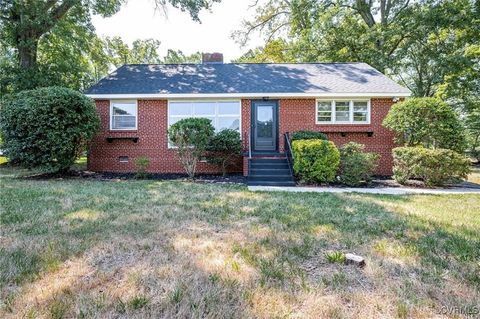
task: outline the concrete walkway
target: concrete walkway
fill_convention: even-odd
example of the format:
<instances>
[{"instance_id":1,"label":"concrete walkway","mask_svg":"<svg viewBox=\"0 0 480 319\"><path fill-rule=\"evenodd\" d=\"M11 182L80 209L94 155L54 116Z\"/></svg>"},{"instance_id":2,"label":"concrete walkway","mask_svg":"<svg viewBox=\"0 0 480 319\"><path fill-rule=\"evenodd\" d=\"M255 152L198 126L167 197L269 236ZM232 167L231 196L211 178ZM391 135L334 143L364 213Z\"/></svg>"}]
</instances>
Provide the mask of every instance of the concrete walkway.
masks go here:
<instances>
[{"instance_id":1,"label":"concrete walkway","mask_svg":"<svg viewBox=\"0 0 480 319\"><path fill-rule=\"evenodd\" d=\"M476 188L443 188L431 189L419 188L397 187L362 188L334 187L284 187L262 186L248 186L249 191L266 191L289 192L305 192L328 193L361 193L374 194L397 195L420 194L480 194L480 189Z\"/></svg>"}]
</instances>

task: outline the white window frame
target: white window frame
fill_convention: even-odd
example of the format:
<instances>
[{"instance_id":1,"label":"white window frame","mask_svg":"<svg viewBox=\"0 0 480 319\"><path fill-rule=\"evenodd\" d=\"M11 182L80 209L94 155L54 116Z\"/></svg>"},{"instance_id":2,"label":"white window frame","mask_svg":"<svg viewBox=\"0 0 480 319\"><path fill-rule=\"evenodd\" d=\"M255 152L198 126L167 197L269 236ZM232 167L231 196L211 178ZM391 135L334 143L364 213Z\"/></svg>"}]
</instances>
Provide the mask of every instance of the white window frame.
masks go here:
<instances>
[{"instance_id":1,"label":"white window frame","mask_svg":"<svg viewBox=\"0 0 480 319\"><path fill-rule=\"evenodd\" d=\"M133 131L138 130L138 100L110 100L109 117L109 129L112 131ZM115 103L122 104L135 104L135 127L133 128L113 128L113 108Z\"/></svg>"},{"instance_id":2,"label":"white window frame","mask_svg":"<svg viewBox=\"0 0 480 319\"><path fill-rule=\"evenodd\" d=\"M173 103L183 102L184 103L196 103L208 102L212 103L225 102L235 102L239 104L239 132L241 140L243 139L242 130L242 101L237 99L211 99L205 100L201 99L193 100L174 99L168 100L167 107L167 128L171 127L171 120L170 122L171 117L176 118L174 117L181 118L185 118L185 115L176 115L170 116L170 104ZM237 116L237 114L223 114L219 115L217 106L215 109L215 114L213 115L216 119L219 117L230 117ZM177 148L175 146L171 145L167 135L167 144L169 149ZM203 116L198 116L199 118L207 116L213 116L211 115L207 115ZM193 106L191 111L193 114ZM215 127L214 123L211 124Z\"/></svg>"},{"instance_id":3,"label":"white window frame","mask_svg":"<svg viewBox=\"0 0 480 319\"><path fill-rule=\"evenodd\" d=\"M223 117L233 117L239 116L239 130L240 136L242 131L242 107L241 100L222 99L214 100L168 100L167 119L168 117L168 128L171 124L170 118L185 118L185 115L170 115L170 104L173 103L204 103L233 102L238 103L239 107L239 114L218 114L218 109L219 108L215 107L215 114L211 114L202 116L190 116L193 117L213 117L216 119ZM216 123L211 123L215 127ZM192 114L194 109L191 109Z\"/></svg>"},{"instance_id":4,"label":"white window frame","mask_svg":"<svg viewBox=\"0 0 480 319\"><path fill-rule=\"evenodd\" d=\"M369 125L371 122L371 99L351 99L343 98L341 99L316 99L315 106L315 123L318 125ZM336 101L341 102L349 102L349 121L336 121ZM331 102L331 121L318 121L318 102ZM354 121L354 102L367 102L367 121Z\"/></svg>"}]
</instances>

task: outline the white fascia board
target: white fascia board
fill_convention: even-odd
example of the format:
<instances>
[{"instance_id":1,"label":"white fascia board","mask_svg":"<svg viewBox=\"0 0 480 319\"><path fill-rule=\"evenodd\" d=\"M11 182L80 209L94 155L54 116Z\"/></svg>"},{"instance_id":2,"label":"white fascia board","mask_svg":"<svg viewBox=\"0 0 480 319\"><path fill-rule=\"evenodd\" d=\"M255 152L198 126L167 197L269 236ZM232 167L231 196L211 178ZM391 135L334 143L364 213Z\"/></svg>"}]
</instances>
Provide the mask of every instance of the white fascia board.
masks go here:
<instances>
[{"instance_id":1,"label":"white fascia board","mask_svg":"<svg viewBox=\"0 0 480 319\"><path fill-rule=\"evenodd\" d=\"M378 98L409 97L412 93L376 93L371 93L225 93L203 94L166 94L162 93L158 94L86 94L86 96L95 99L199 99L208 98L213 99L217 98L221 99L236 98L302 98L352 98L361 97Z\"/></svg>"}]
</instances>

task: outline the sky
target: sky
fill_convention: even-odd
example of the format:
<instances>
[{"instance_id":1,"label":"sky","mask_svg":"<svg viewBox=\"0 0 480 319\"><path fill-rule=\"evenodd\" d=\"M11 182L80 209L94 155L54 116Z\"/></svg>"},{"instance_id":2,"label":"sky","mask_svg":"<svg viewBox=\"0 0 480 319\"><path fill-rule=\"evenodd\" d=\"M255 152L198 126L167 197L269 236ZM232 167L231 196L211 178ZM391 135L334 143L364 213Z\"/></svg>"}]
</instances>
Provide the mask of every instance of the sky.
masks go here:
<instances>
[{"instance_id":1,"label":"sky","mask_svg":"<svg viewBox=\"0 0 480 319\"><path fill-rule=\"evenodd\" d=\"M224 54L224 61L227 62L240 56L251 48L262 45L263 41L259 35L254 35L246 46L242 48L231 37L232 32L241 28L241 23L243 19L254 16L255 8L248 8L254 0L224 0L220 3L214 3L210 12L205 10L200 13L201 24L192 20L189 13L181 11L172 7L167 8L166 14L154 10L153 0L131 0L114 16L107 18L103 18L99 16L94 16L93 21L97 34L101 36L120 36L126 43L131 44L134 40L152 38L161 41L160 50L161 57L165 55L168 49L181 50L187 55L198 51L203 52L220 52Z\"/></svg>"}]
</instances>

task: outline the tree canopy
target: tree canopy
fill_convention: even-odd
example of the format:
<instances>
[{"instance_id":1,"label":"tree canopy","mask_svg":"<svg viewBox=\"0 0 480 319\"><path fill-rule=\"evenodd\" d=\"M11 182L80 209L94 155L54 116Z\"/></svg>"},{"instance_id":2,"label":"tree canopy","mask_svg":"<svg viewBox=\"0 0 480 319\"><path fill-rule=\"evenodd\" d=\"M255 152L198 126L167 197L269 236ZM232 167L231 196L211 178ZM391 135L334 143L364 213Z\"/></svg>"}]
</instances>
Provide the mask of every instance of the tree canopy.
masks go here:
<instances>
[{"instance_id":1,"label":"tree canopy","mask_svg":"<svg viewBox=\"0 0 480 319\"><path fill-rule=\"evenodd\" d=\"M265 37L265 45L254 50L250 50L237 61L246 62L366 62L409 88L416 97L439 97L451 104L461 116L463 123L467 128L473 151L480 142L480 0L424 0L418 1L400 0L268 0L262 6L258 5L256 14L251 19L245 20L241 29L233 33L233 37L241 44L246 43L253 32L258 32Z\"/></svg>"},{"instance_id":2,"label":"tree canopy","mask_svg":"<svg viewBox=\"0 0 480 319\"><path fill-rule=\"evenodd\" d=\"M36 0L31 1L15 0L0 0L0 40L2 57L0 62L9 75L1 79L2 92L15 91L50 85L63 85L75 88L80 88L93 82L106 72L110 63L116 65L123 61L153 62L160 61L157 53L158 41L152 40L138 40L133 43L133 47L128 54L122 51L122 43L115 38L106 40L105 44L96 35L91 22L91 14L97 14L106 17L117 13L126 0ZM189 13L193 20L199 21L199 12L204 8L208 9L212 3L221 0L155 0L152 9L164 7L169 4L176 8ZM109 59L113 49L116 54L113 60ZM4 60L6 56L10 58L6 66Z\"/></svg>"}]
</instances>

